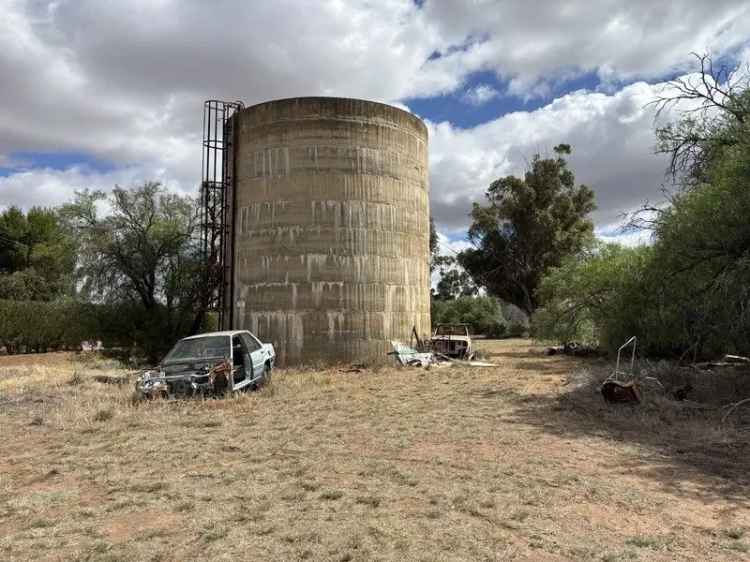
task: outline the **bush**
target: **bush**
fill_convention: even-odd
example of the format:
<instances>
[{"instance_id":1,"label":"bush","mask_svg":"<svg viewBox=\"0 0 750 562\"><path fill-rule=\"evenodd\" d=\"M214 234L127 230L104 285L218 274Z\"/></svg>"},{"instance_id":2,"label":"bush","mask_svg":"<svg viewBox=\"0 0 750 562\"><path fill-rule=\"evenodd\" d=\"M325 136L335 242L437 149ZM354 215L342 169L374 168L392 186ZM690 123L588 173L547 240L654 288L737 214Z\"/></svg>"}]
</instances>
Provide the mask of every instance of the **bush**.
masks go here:
<instances>
[{"instance_id":1,"label":"bush","mask_svg":"<svg viewBox=\"0 0 750 562\"><path fill-rule=\"evenodd\" d=\"M7 273L0 273L0 299L13 300L50 301L60 293L60 284L51 282L41 275L33 268L28 268L11 274Z\"/></svg>"},{"instance_id":2,"label":"bush","mask_svg":"<svg viewBox=\"0 0 750 562\"><path fill-rule=\"evenodd\" d=\"M499 302L491 297L460 297L455 299L445 300L433 300L431 313L433 326L442 323L461 323L470 324L472 333L481 334L491 338L505 337L507 330L507 322L504 316Z\"/></svg>"},{"instance_id":3,"label":"bush","mask_svg":"<svg viewBox=\"0 0 750 562\"><path fill-rule=\"evenodd\" d=\"M168 350L178 338L187 335L193 315L186 314L182 322L175 323L172 316L160 307L147 313L142 307L127 303L108 305L97 305L69 300L62 300L49 302L33 301L0 300L0 346L5 347L7 353L26 353L65 349L78 349L82 341L101 341L105 348L120 348L128 355L143 355L154 361Z\"/></svg>"},{"instance_id":4,"label":"bush","mask_svg":"<svg viewBox=\"0 0 750 562\"><path fill-rule=\"evenodd\" d=\"M507 337L514 338L527 337L529 333L529 327L525 323L517 322L511 322L507 330Z\"/></svg>"},{"instance_id":5,"label":"bush","mask_svg":"<svg viewBox=\"0 0 750 562\"><path fill-rule=\"evenodd\" d=\"M570 260L546 275L541 284L540 294L544 305L531 319L534 337L562 342L575 340L587 343L597 343L611 352L632 335L638 336L640 352L646 355L664 357L679 357L686 353L698 357L713 357L724 353L749 354L750 350L750 230L746 218L750 213L750 192L740 178L750 178L750 162L744 167L723 171L729 178L715 173L716 184L681 193L673 199L671 207L658 217L654 245L647 247L625 248L614 245L601 246L588 254Z\"/></svg>"},{"instance_id":6,"label":"bush","mask_svg":"<svg viewBox=\"0 0 750 562\"><path fill-rule=\"evenodd\" d=\"M95 306L67 300L49 302L0 300L0 345L5 346L7 353L28 352L42 352L50 350L76 348L85 340L96 339L97 327Z\"/></svg>"},{"instance_id":7,"label":"bush","mask_svg":"<svg viewBox=\"0 0 750 562\"><path fill-rule=\"evenodd\" d=\"M652 250L648 247L626 248L613 244L598 246L586 253L567 260L558 268L552 269L541 281L539 294L544 306L536 311L532 318L532 334L535 338L562 343L572 341L601 346L608 349L615 348L632 335L643 334L641 323L648 314L650 294L645 286L644 277Z\"/></svg>"}]
</instances>

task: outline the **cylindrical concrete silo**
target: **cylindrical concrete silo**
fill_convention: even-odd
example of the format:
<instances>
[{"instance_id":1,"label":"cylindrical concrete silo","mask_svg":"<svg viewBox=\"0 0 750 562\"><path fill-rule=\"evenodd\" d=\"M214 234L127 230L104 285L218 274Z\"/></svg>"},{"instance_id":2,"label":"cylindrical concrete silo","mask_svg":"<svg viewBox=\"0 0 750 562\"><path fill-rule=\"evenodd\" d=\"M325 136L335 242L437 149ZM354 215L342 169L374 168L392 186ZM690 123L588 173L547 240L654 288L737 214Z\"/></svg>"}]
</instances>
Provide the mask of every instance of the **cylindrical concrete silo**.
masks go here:
<instances>
[{"instance_id":1,"label":"cylindrical concrete silo","mask_svg":"<svg viewBox=\"0 0 750 562\"><path fill-rule=\"evenodd\" d=\"M408 112L384 104L354 99L312 97L273 101L246 108L234 116L234 224L232 286L234 327L248 329L275 345L281 364L319 362L384 362L392 340L408 341L414 327L421 336L430 332L429 207L427 131L423 122Z\"/></svg>"}]
</instances>

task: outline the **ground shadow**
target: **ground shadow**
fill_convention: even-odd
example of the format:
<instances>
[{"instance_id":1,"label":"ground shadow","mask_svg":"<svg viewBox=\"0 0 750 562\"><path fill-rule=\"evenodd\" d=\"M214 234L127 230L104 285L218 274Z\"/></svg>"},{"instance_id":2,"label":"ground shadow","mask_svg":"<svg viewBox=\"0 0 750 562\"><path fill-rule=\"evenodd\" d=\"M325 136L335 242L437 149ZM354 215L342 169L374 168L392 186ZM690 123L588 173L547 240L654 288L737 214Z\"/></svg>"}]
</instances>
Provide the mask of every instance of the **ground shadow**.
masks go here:
<instances>
[{"instance_id":1,"label":"ground shadow","mask_svg":"<svg viewBox=\"0 0 750 562\"><path fill-rule=\"evenodd\" d=\"M510 400L515 406L513 413L506 421L536 428L540 431L564 438L597 437L618 442L638 444L645 448L644 454L609 468L615 473L630 472L656 480L664 490L676 495L697 497L708 503L721 500L733 502L743 507L750 507L750 425L738 424L736 419L726 425L720 421L725 410L715 404L703 406L692 402L678 402L662 390L652 393L646 390L643 402L637 405L609 404L604 401L599 391L602 380L611 373L611 365L599 359L586 360L567 358L548 362L536 361L537 354L530 353L522 366L543 376L569 373L570 377L562 382L557 393L521 393L505 388L493 395L492 389L484 389L478 394L486 399Z\"/></svg>"},{"instance_id":2,"label":"ground shadow","mask_svg":"<svg viewBox=\"0 0 750 562\"><path fill-rule=\"evenodd\" d=\"M528 351L489 351L481 350L482 356L488 359L490 358L497 359L528 359L531 357L543 357L544 355L542 351L538 351L530 348Z\"/></svg>"}]
</instances>

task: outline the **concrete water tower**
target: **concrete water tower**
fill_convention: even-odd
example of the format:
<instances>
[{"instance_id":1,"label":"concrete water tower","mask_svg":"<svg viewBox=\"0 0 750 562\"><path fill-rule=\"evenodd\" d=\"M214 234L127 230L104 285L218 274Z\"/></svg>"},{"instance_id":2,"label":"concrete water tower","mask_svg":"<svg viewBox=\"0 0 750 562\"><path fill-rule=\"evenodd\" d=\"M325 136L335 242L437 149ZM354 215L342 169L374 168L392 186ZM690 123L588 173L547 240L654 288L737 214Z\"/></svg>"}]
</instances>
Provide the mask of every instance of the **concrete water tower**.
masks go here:
<instances>
[{"instance_id":1,"label":"concrete water tower","mask_svg":"<svg viewBox=\"0 0 750 562\"><path fill-rule=\"evenodd\" d=\"M429 207L427 129L421 120L406 111L380 103L352 99L313 97L278 100L238 109L229 119L225 171L230 180L227 191L226 285L224 327L250 329L262 339L274 342L280 363L386 362L391 340L409 341L413 327L421 336L430 330Z\"/></svg>"}]
</instances>

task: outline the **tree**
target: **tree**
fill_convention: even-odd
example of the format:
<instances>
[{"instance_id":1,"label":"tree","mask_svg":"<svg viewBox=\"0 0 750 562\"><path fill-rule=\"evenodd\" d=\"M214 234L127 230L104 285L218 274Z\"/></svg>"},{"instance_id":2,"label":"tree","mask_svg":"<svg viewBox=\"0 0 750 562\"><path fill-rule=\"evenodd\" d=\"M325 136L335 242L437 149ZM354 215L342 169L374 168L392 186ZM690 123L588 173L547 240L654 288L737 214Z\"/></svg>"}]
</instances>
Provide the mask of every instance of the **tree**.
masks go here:
<instances>
[{"instance_id":1,"label":"tree","mask_svg":"<svg viewBox=\"0 0 750 562\"><path fill-rule=\"evenodd\" d=\"M58 296L73 294L72 276L75 263L75 249L73 239L66 230L56 210L34 207L26 213L16 207L10 207L0 214L0 298L40 300L50 300Z\"/></svg>"},{"instance_id":2,"label":"tree","mask_svg":"<svg viewBox=\"0 0 750 562\"><path fill-rule=\"evenodd\" d=\"M436 267L440 267L440 279L432 296L434 299L443 300L450 300L462 297L469 297L474 296L478 293L478 289L474 283L470 275L458 265L456 259L448 256L438 256L434 261Z\"/></svg>"},{"instance_id":3,"label":"tree","mask_svg":"<svg viewBox=\"0 0 750 562\"><path fill-rule=\"evenodd\" d=\"M750 74L745 70L715 69L709 57L699 57L700 72L673 81L655 102L661 111L678 103L683 109L678 120L656 130L661 149L671 154L670 169L679 189L662 208L646 208L650 213L635 224L649 228L653 234L651 246L630 249L604 245L566 259L559 268L552 268L543 279L538 295L543 305L532 318L535 336L556 339L592 339L613 350L632 335L637 335L639 351L648 355L678 357L715 357L725 353L750 354L750 214Z\"/></svg>"},{"instance_id":4,"label":"tree","mask_svg":"<svg viewBox=\"0 0 750 562\"><path fill-rule=\"evenodd\" d=\"M654 223L655 245L655 264L659 267L660 291L669 295L671 301L680 303L679 321L685 332L685 347L696 345L702 353L721 352L750 353L750 224L747 219L750 214L750 145L743 142L715 157L706 171L711 180L711 184L697 184L673 196L671 206L659 214Z\"/></svg>"},{"instance_id":5,"label":"tree","mask_svg":"<svg viewBox=\"0 0 750 562\"><path fill-rule=\"evenodd\" d=\"M593 191L585 185L575 185L575 178L564 157L572 152L569 145L563 144L554 147L556 157L543 159L539 154L535 155L524 179L510 176L493 181L486 194L489 204L485 206L475 203L472 212L472 224L467 235L474 248L461 252L458 260L477 284L486 288L489 293L515 305L530 315L539 306L536 291L542 277L549 268L559 265L565 257L579 252L593 237L593 224L588 216L595 208Z\"/></svg>"},{"instance_id":6,"label":"tree","mask_svg":"<svg viewBox=\"0 0 750 562\"><path fill-rule=\"evenodd\" d=\"M674 110L678 113L678 119L657 128L657 152L668 154L670 158L669 171L674 178L685 185L693 185L708 181L709 163L726 149L749 141L748 134L750 130L750 69L746 67L731 68L725 65L715 66L711 56L693 53L698 67L694 73L668 81L652 103L657 109L657 116L662 118Z\"/></svg>"},{"instance_id":7,"label":"tree","mask_svg":"<svg viewBox=\"0 0 750 562\"><path fill-rule=\"evenodd\" d=\"M167 192L159 183L148 182L129 190L117 187L110 193L84 191L77 193L75 201L63 207L62 213L77 236L80 247L78 277L85 295L95 302L112 303L131 302L143 311L142 329L167 345L176 337L190 331L197 315L203 314L199 302L205 277L202 257L196 237L198 225L196 204L192 199ZM107 202L109 213L100 217L97 207L99 202Z\"/></svg>"},{"instance_id":8,"label":"tree","mask_svg":"<svg viewBox=\"0 0 750 562\"><path fill-rule=\"evenodd\" d=\"M10 274L0 274L0 300L29 301L50 301L55 299L59 294L59 287L51 283L40 274L33 267L28 269L20 270Z\"/></svg>"},{"instance_id":9,"label":"tree","mask_svg":"<svg viewBox=\"0 0 750 562\"><path fill-rule=\"evenodd\" d=\"M439 240L433 217L431 215L429 220L430 230L429 246L430 252L430 271L432 271L437 267L436 260L439 256Z\"/></svg>"},{"instance_id":10,"label":"tree","mask_svg":"<svg viewBox=\"0 0 750 562\"><path fill-rule=\"evenodd\" d=\"M3 212L0 216L0 269L5 273L13 273L28 267L28 257L29 247L27 243L28 239L28 222L22 210L17 207L13 206Z\"/></svg>"},{"instance_id":11,"label":"tree","mask_svg":"<svg viewBox=\"0 0 750 562\"><path fill-rule=\"evenodd\" d=\"M565 259L559 267L551 268L545 275L540 284L538 295L542 305L532 316L532 332L535 337L545 340L554 340L560 343L575 341L600 345L605 348L615 348L632 335L638 334L640 347L648 346L649 342L643 340L655 335L657 328L642 330L650 313L655 311L655 297L654 284L644 280L652 262L652 247L627 248L614 244L595 243L585 251Z\"/></svg>"}]
</instances>

